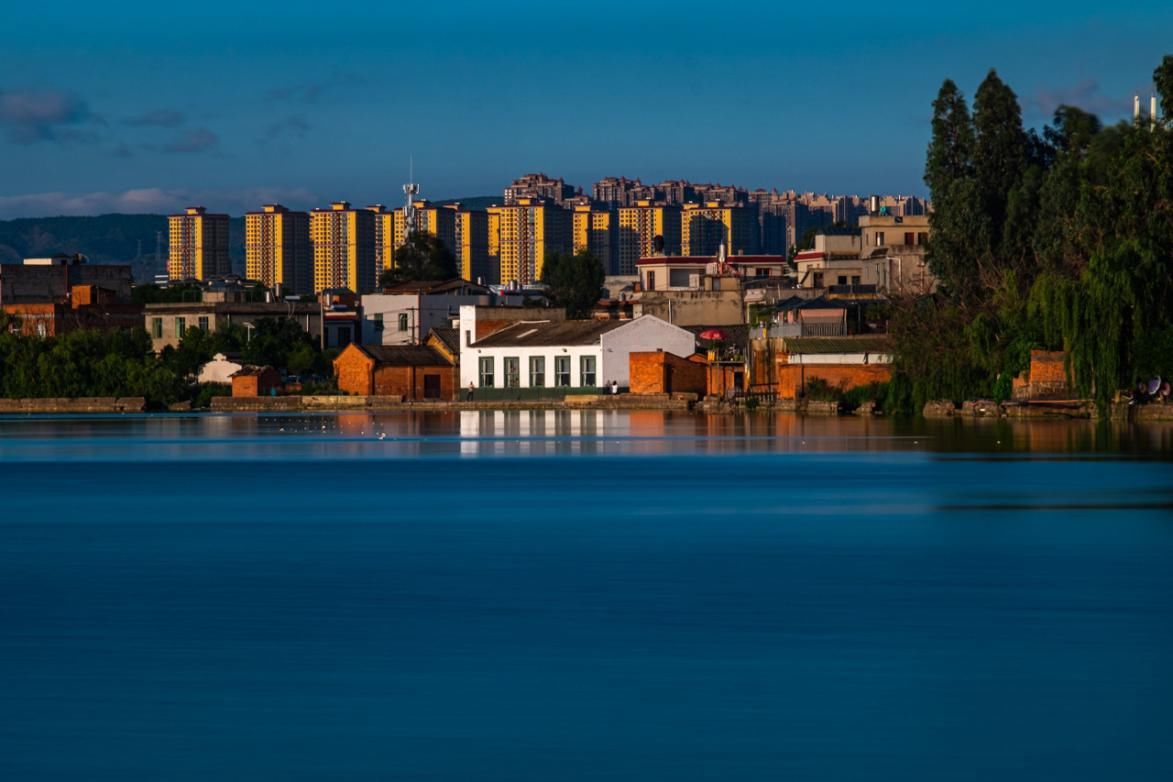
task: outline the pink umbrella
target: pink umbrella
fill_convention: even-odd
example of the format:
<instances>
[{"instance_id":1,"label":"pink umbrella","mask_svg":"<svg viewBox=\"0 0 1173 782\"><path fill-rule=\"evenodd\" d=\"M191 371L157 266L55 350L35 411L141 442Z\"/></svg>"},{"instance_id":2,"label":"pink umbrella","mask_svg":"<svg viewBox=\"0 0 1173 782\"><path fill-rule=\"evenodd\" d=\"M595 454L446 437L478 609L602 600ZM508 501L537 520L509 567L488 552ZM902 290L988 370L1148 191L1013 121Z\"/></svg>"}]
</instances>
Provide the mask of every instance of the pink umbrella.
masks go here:
<instances>
[{"instance_id":1,"label":"pink umbrella","mask_svg":"<svg viewBox=\"0 0 1173 782\"><path fill-rule=\"evenodd\" d=\"M722 330L714 328L703 330L698 336L701 340L717 341L722 341L726 340L726 334Z\"/></svg>"}]
</instances>

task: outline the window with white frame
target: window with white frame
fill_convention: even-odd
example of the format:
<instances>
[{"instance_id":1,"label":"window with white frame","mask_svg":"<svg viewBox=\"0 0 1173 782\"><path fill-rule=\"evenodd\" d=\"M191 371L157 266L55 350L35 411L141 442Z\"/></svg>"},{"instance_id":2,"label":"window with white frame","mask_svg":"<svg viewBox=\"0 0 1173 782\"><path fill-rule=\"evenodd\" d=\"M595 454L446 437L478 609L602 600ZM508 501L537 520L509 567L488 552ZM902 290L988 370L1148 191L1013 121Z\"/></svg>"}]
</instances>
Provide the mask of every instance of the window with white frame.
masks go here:
<instances>
[{"instance_id":1,"label":"window with white frame","mask_svg":"<svg viewBox=\"0 0 1173 782\"><path fill-rule=\"evenodd\" d=\"M529 359L529 383L530 387L539 388L545 386L545 356L531 356Z\"/></svg>"},{"instance_id":2,"label":"window with white frame","mask_svg":"<svg viewBox=\"0 0 1173 782\"><path fill-rule=\"evenodd\" d=\"M571 384L571 361L570 356L556 356L554 364L555 370L555 385L559 387L569 387Z\"/></svg>"},{"instance_id":3,"label":"window with white frame","mask_svg":"<svg viewBox=\"0 0 1173 782\"><path fill-rule=\"evenodd\" d=\"M506 388L517 388L520 384L520 359L517 357L504 357L504 379Z\"/></svg>"},{"instance_id":4,"label":"window with white frame","mask_svg":"<svg viewBox=\"0 0 1173 782\"><path fill-rule=\"evenodd\" d=\"M494 385L494 358L490 356L479 357L479 386L485 388L492 388Z\"/></svg>"},{"instance_id":5,"label":"window with white frame","mask_svg":"<svg viewBox=\"0 0 1173 782\"><path fill-rule=\"evenodd\" d=\"M585 355L580 357L580 385L583 387L593 387L597 385L596 376L596 357L592 355Z\"/></svg>"}]
</instances>

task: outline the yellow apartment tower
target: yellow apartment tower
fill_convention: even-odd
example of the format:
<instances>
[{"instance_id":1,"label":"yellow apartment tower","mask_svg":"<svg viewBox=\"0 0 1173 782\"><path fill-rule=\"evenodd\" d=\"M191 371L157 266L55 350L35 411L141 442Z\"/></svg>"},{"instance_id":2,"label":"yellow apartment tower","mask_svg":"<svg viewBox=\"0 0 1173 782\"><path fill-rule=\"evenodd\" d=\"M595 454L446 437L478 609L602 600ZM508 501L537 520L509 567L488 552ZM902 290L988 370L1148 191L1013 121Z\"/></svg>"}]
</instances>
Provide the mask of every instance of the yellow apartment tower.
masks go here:
<instances>
[{"instance_id":1,"label":"yellow apartment tower","mask_svg":"<svg viewBox=\"0 0 1173 782\"><path fill-rule=\"evenodd\" d=\"M279 204L265 204L260 211L248 212L245 217L246 277L263 283L266 287L288 293L306 293L312 290L312 255L310 243L309 215L305 212L291 211Z\"/></svg>"},{"instance_id":2,"label":"yellow apartment tower","mask_svg":"<svg viewBox=\"0 0 1173 782\"><path fill-rule=\"evenodd\" d=\"M372 204L365 209L373 214L373 223L375 258L375 275L378 280L384 271L391 268L394 250L396 246L393 241L394 237L394 212L382 204Z\"/></svg>"},{"instance_id":3,"label":"yellow apartment tower","mask_svg":"<svg viewBox=\"0 0 1173 782\"><path fill-rule=\"evenodd\" d=\"M618 209L617 273L623 275L636 275L636 262L641 258L657 254L656 237L661 237L663 244L662 255L679 255L681 250L681 210L676 206L655 203L649 200L638 200L634 206Z\"/></svg>"},{"instance_id":4,"label":"yellow apartment tower","mask_svg":"<svg viewBox=\"0 0 1173 782\"><path fill-rule=\"evenodd\" d=\"M170 280L205 280L229 274L231 270L228 247L229 243L228 235L229 217L225 214L208 214L203 206L187 207L184 214L169 215L169 248L168 275Z\"/></svg>"},{"instance_id":5,"label":"yellow apartment tower","mask_svg":"<svg viewBox=\"0 0 1173 782\"><path fill-rule=\"evenodd\" d=\"M707 201L703 203L688 203L683 206L681 218L681 249L684 255L699 256L715 256L723 242L727 253L731 255L756 252L757 221L753 210L739 205L727 205L720 201Z\"/></svg>"},{"instance_id":6,"label":"yellow apartment tower","mask_svg":"<svg viewBox=\"0 0 1173 782\"><path fill-rule=\"evenodd\" d=\"M495 283L499 281L491 278L488 255L488 216L486 212L478 210L461 210L458 203L446 207L453 212L455 253L458 272L463 279L484 284Z\"/></svg>"},{"instance_id":7,"label":"yellow apartment tower","mask_svg":"<svg viewBox=\"0 0 1173 782\"><path fill-rule=\"evenodd\" d=\"M368 293L376 289L377 281L375 255L375 214L366 209L352 209L347 201L337 201L328 209L314 209L310 216L310 232L313 254L313 270L314 292L337 288L344 288L359 294Z\"/></svg>"},{"instance_id":8,"label":"yellow apartment tower","mask_svg":"<svg viewBox=\"0 0 1173 782\"><path fill-rule=\"evenodd\" d=\"M572 252L577 253L583 250L589 250L599 261L607 274L614 273L615 219L614 212L594 209L589 206L576 206L572 214Z\"/></svg>"},{"instance_id":9,"label":"yellow apartment tower","mask_svg":"<svg viewBox=\"0 0 1173 782\"><path fill-rule=\"evenodd\" d=\"M451 251L455 254L456 243L455 238L455 217L452 209L434 205L426 200L413 201L415 231L434 235ZM394 211L394 247L398 248L406 242L407 230L407 220L404 207Z\"/></svg>"},{"instance_id":10,"label":"yellow apartment tower","mask_svg":"<svg viewBox=\"0 0 1173 782\"><path fill-rule=\"evenodd\" d=\"M539 198L519 197L514 204L489 207L488 212L488 250L491 264L498 263L500 284L516 282L522 286L540 281L546 255L555 252L569 252L571 247L569 212L553 203Z\"/></svg>"}]
</instances>

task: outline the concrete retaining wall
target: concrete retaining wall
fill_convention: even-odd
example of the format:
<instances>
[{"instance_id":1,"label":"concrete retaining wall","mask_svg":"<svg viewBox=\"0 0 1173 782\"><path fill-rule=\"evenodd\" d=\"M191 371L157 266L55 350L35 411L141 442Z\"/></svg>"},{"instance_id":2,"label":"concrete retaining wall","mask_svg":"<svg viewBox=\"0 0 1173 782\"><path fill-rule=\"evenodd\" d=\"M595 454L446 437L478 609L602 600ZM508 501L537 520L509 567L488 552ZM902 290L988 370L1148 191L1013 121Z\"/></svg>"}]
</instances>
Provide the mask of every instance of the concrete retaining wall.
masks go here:
<instances>
[{"instance_id":1,"label":"concrete retaining wall","mask_svg":"<svg viewBox=\"0 0 1173 782\"><path fill-rule=\"evenodd\" d=\"M44 414L61 413L120 413L143 412L146 408L146 400L142 397L86 397L82 398L40 398L0 399L0 414L23 413L29 414L34 413Z\"/></svg>"},{"instance_id":2,"label":"concrete retaining wall","mask_svg":"<svg viewBox=\"0 0 1173 782\"><path fill-rule=\"evenodd\" d=\"M453 401L405 401L402 396L293 396L248 398L212 397L211 410L217 412L293 411L386 410L442 411L465 410L602 409L631 410L647 409L664 410L688 410L696 400L696 394L619 395L604 394L600 395L569 395L563 399Z\"/></svg>"}]
</instances>

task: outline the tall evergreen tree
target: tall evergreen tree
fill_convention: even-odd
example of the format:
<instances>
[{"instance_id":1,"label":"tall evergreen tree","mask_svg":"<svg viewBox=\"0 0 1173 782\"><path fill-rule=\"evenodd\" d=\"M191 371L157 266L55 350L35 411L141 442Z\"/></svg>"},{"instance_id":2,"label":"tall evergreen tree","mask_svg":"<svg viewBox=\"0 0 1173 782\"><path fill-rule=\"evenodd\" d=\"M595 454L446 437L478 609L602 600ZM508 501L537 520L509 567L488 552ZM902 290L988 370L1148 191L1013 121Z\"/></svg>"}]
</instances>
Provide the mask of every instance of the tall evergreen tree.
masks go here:
<instances>
[{"instance_id":1,"label":"tall evergreen tree","mask_svg":"<svg viewBox=\"0 0 1173 782\"><path fill-rule=\"evenodd\" d=\"M1161 108L1161 114L1167 126L1173 113L1173 55L1165 55L1161 63L1154 71L1153 80L1159 95Z\"/></svg>"},{"instance_id":2,"label":"tall evergreen tree","mask_svg":"<svg viewBox=\"0 0 1173 782\"><path fill-rule=\"evenodd\" d=\"M996 71L992 69L975 93L974 112L975 143L974 148L974 170L982 200L982 206L989 220L990 235L987 243L993 252L995 267L1004 266L1007 261L998 259L1002 254L1013 254L1015 250L1004 245L1003 236L1008 204L1012 192L1021 182L1029 161L1029 138L1023 128L1020 105L1013 90L1001 80Z\"/></svg>"},{"instance_id":3,"label":"tall evergreen tree","mask_svg":"<svg viewBox=\"0 0 1173 782\"><path fill-rule=\"evenodd\" d=\"M933 104L932 137L928 150L924 178L934 200L944 195L950 184L971 174L974 139L974 132L967 105L962 93L952 80L946 79L941 87L937 98Z\"/></svg>"},{"instance_id":4,"label":"tall evergreen tree","mask_svg":"<svg viewBox=\"0 0 1173 782\"><path fill-rule=\"evenodd\" d=\"M974 130L964 96L953 81L945 80L933 104L932 137L928 148L924 179L929 187L934 208L930 218L932 234L927 255L928 262L945 289L968 299L976 290L980 242L988 236L988 228L980 212L980 201L973 170Z\"/></svg>"}]
</instances>

